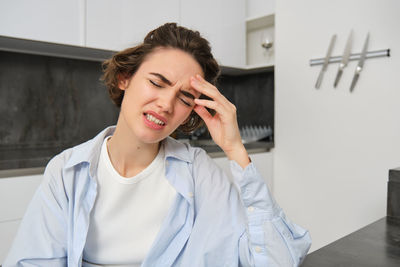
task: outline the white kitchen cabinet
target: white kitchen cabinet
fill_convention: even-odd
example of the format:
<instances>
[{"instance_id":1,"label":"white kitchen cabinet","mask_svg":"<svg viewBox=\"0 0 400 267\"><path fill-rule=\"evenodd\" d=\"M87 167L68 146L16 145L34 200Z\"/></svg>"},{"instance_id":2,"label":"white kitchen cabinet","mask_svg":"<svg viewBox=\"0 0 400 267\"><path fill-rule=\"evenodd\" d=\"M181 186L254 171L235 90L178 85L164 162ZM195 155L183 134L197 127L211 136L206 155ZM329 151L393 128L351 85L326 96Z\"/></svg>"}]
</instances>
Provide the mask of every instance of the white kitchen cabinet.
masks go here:
<instances>
[{"instance_id":1,"label":"white kitchen cabinet","mask_svg":"<svg viewBox=\"0 0 400 267\"><path fill-rule=\"evenodd\" d=\"M9 221L18 219L22 218L28 205L32 198L44 175L30 175L32 176L27 176L4 178L0 178L0 222Z\"/></svg>"},{"instance_id":2,"label":"white kitchen cabinet","mask_svg":"<svg viewBox=\"0 0 400 267\"><path fill-rule=\"evenodd\" d=\"M83 0L65 0L61 1L45 0L20 0L12 1L0 1L0 35L35 40L72 45L84 45L84 30L82 26L82 19L84 16Z\"/></svg>"},{"instance_id":3,"label":"white kitchen cabinet","mask_svg":"<svg viewBox=\"0 0 400 267\"><path fill-rule=\"evenodd\" d=\"M160 1L156 0L143 1L135 0L87 0L86 13L86 45L87 47L118 51L135 45L141 42L149 31L167 22L179 22L179 0Z\"/></svg>"},{"instance_id":4,"label":"white kitchen cabinet","mask_svg":"<svg viewBox=\"0 0 400 267\"><path fill-rule=\"evenodd\" d=\"M21 221L21 219L17 220L16 220L4 222L0 222L0 241L1 239L0 246L0 263L1 265L4 261L6 257L14 239Z\"/></svg>"},{"instance_id":5,"label":"white kitchen cabinet","mask_svg":"<svg viewBox=\"0 0 400 267\"><path fill-rule=\"evenodd\" d=\"M250 157L252 161L255 165L257 169L262 176L269 187L271 192L273 192L273 153L271 152L261 152L263 153L258 153L250 154ZM231 176L230 167L230 163L227 157L220 157L216 158L212 158L217 164L217 165L221 167L230 178L233 176Z\"/></svg>"},{"instance_id":6,"label":"white kitchen cabinet","mask_svg":"<svg viewBox=\"0 0 400 267\"><path fill-rule=\"evenodd\" d=\"M212 51L217 60L220 65L234 67L244 67L246 63L245 54L245 44L246 40L245 33L245 28L246 4L244 0L220 0L216 1L210 0L199 1L193 0L183 0L181 3L180 15L181 19L180 21L182 26L197 30L209 41L212 47Z\"/></svg>"},{"instance_id":7,"label":"white kitchen cabinet","mask_svg":"<svg viewBox=\"0 0 400 267\"><path fill-rule=\"evenodd\" d=\"M27 176L4 178L0 178L0 255L0 264L3 262L18 230L18 227L25 212L34 194L43 178L43 175L31 175Z\"/></svg>"}]
</instances>

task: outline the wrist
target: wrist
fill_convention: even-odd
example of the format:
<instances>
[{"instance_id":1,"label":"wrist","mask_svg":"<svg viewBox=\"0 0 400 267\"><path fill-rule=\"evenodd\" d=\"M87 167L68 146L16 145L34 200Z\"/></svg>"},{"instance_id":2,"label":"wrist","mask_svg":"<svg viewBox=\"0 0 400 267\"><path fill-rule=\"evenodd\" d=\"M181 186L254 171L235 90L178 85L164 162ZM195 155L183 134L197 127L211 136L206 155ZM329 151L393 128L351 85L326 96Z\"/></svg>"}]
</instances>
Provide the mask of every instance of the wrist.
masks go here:
<instances>
[{"instance_id":1,"label":"wrist","mask_svg":"<svg viewBox=\"0 0 400 267\"><path fill-rule=\"evenodd\" d=\"M232 149L228 151L224 151L229 160L233 160L237 162L243 169L251 162L247 152L243 144L241 142L240 145L239 145Z\"/></svg>"}]
</instances>

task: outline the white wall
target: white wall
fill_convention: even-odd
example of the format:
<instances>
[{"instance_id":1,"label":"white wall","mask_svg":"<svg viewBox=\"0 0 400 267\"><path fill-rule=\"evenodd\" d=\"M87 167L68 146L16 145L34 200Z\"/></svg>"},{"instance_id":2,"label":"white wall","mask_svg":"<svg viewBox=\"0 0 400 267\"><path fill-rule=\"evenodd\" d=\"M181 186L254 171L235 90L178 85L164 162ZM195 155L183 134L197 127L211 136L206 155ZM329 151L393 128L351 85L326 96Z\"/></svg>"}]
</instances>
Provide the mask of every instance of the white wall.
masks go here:
<instances>
[{"instance_id":1,"label":"white wall","mask_svg":"<svg viewBox=\"0 0 400 267\"><path fill-rule=\"evenodd\" d=\"M309 0L305 1L289 0L277 1L276 12L276 61L275 72L276 78L274 176L274 192L280 204L294 221L310 230L313 240L311 252L386 215L386 205L388 169L400 166L400 95L399 80L400 60L399 56L400 44L400 1L396 0L359 0L347 1ZM309 67L309 59L324 57L332 34L337 33L337 41L332 55L341 55L350 29L354 30L353 52L360 52L367 32L371 32L369 50L392 48L391 58L367 59L354 93L349 93L350 84L357 63L353 60L346 69L337 89L333 89L333 83L339 64L330 64L326 73L320 90L316 90L314 86L321 67Z\"/></svg>"},{"instance_id":2,"label":"white wall","mask_svg":"<svg viewBox=\"0 0 400 267\"><path fill-rule=\"evenodd\" d=\"M246 0L246 17L248 18L252 18L271 14L275 13L275 10L276 0Z\"/></svg>"}]
</instances>

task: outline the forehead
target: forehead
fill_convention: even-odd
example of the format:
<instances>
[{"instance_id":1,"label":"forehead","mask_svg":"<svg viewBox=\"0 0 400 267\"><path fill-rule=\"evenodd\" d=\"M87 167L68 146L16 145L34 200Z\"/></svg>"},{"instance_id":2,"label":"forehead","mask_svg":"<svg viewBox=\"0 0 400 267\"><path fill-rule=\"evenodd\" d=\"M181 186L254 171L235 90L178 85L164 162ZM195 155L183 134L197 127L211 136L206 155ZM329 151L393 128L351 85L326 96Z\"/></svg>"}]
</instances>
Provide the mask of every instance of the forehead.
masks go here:
<instances>
[{"instance_id":1,"label":"forehead","mask_svg":"<svg viewBox=\"0 0 400 267\"><path fill-rule=\"evenodd\" d=\"M155 72L160 73L172 82L175 83L183 79L188 79L192 76L199 74L204 77L202 69L199 63L195 60L193 56L181 50L172 48L158 48L148 55L141 65L140 70L147 72Z\"/></svg>"}]
</instances>

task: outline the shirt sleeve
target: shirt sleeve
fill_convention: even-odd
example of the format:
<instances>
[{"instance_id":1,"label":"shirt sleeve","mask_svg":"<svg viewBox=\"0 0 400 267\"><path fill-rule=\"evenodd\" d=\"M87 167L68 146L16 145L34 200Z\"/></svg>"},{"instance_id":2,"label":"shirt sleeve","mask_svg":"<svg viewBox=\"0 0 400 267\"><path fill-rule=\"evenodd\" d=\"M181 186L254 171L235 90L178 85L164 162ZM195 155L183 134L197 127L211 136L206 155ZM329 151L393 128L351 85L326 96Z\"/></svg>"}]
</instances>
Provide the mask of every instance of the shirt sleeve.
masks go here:
<instances>
[{"instance_id":1,"label":"shirt sleeve","mask_svg":"<svg viewBox=\"0 0 400 267\"><path fill-rule=\"evenodd\" d=\"M67 202L65 194L62 190L62 184L61 170L55 180L55 172L54 162L51 161L46 168L43 181L35 193L24 215L11 248L3 264L4 267L25 266L67 266L66 256L67 228L66 224Z\"/></svg>"},{"instance_id":2,"label":"shirt sleeve","mask_svg":"<svg viewBox=\"0 0 400 267\"><path fill-rule=\"evenodd\" d=\"M231 171L235 182L240 191L243 204L246 211L248 222L248 226L240 238L239 243L239 261L242 266L277 266L281 267L286 266L299 266L305 257L311 245L311 239L308 231L290 221L275 201L271 194L267 185L256 169L252 162L244 169L239 166L235 161L230 161Z\"/></svg>"}]
</instances>

